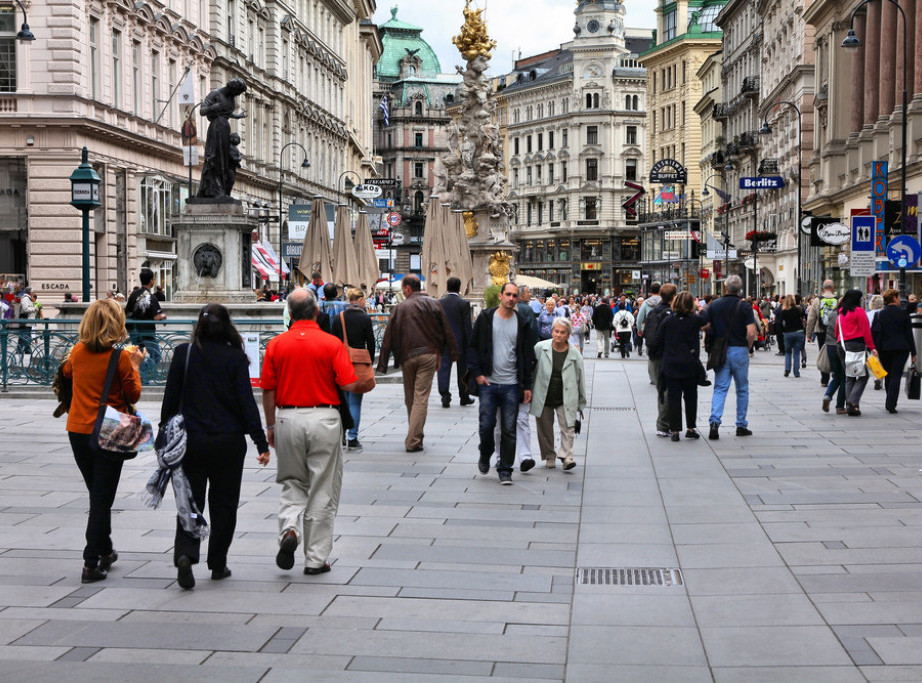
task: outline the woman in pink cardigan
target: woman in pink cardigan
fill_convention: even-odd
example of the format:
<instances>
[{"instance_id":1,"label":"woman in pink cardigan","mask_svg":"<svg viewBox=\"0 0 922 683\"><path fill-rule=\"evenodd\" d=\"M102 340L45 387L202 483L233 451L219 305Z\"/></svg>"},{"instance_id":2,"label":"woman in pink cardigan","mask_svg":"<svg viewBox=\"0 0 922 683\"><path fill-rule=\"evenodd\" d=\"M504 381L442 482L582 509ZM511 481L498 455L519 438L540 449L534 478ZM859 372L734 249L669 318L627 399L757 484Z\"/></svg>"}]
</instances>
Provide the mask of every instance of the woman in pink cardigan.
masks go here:
<instances>
[{"instance_id":1,"label":"woman in pink cardigan","mask_svg":"<svg viewBox=\"0 0 922 683\"><path fill-rule=\"evenodd\" d=\"M878 355L872 338L868 316L861 306L863 295L859 289L853 289L846 292L840 301L837 310L836 333L838 355L845 366L845 351L868 351L875 356ZM846 408L848 416L860 416L859 402L869 378L867 367L865 365L860 376L849 376L846 371Z\"/></svg>"}]
</instances>

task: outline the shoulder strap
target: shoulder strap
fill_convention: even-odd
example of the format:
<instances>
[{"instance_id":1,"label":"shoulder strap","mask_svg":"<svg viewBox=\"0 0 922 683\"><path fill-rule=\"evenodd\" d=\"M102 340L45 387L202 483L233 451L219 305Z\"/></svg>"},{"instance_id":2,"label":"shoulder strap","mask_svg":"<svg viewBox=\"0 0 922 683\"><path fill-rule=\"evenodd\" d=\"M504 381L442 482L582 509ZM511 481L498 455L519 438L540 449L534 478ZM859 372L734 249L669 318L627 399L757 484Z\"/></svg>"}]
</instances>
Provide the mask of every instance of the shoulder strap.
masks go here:
<instances>
[{"instance_id":1,"label":"shoulder strap","mask_svg":"<svg viewBox=\"0 0 922 683\"><path fill-rule=\"evenodd\" d=\"M191 355L191 350L193 343L191 339L187 348L187 352L185 362L183 376L183 383L182 387L180 391L180 398L178 410L177 412L181 413L184 396L185 387L188 371L189 363Z\"/></svg>"},{"instance_id":2,"label":"shoulder strap","mask_svg":"<svg viewBox=\"0 0 922 683\"><path fill-rule=\"evenodd\" d=\"M340 320L342 328L343 334L344 345L348 348L349 346L344 316L345 311L343 310L340 314Z\"/></svg>"},{"instance_id":3,"label":"shoulder strap","mask_svg":"<svg viewBox=\"0 0 922 683\"><path fill-rule=\"evenodd\" d=\"M108 399L115 374L117 370L121 349L113 349L111 353L102 395L100 401L100 408L108 403Z\"/></svg>"},{"instance_id":4,"label":"shoulder strap","mask_svg":"<svg viewBox=\"0 0 922 683\"><path fill-rule=\"evenodd\" d=\"M842 347L843 351L847 351L846 347L844 343L844 334L842 331L842 326L841 322L843 315L837 313L837 323L839 334L839 342Z\"/></svg>"}]
</instances>

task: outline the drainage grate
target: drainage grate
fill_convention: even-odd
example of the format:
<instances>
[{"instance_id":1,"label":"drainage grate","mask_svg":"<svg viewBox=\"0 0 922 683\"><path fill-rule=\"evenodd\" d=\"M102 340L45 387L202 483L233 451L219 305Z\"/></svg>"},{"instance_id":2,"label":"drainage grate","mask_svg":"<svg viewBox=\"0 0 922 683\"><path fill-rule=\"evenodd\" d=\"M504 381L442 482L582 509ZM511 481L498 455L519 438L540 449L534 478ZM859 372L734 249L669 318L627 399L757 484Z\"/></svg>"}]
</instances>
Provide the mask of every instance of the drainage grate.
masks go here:
<instances>
[{"instance_id":1,"label":"drainage grate","mask_svg":"<svg viewBox=\"0 0 922 683\"><path fill-rule=\"evenodd\" d=\"M658 587L672 587L685 585L680 568L667 568L649 567L641 568L619 567L582 567L577 569L577 583L587 585L653 586Z\"/></svg>"},{"instance_id":2,"label":"drainage grate","mask_svg":"<svg viewBox=\"0 0 922 683\"><path fill-rule=\"evenodd\" d=\"M630 412L636 409L633 407L600 407L594 406L583 409L585 410L600 411Z\"/></svg>"}]
</instances>

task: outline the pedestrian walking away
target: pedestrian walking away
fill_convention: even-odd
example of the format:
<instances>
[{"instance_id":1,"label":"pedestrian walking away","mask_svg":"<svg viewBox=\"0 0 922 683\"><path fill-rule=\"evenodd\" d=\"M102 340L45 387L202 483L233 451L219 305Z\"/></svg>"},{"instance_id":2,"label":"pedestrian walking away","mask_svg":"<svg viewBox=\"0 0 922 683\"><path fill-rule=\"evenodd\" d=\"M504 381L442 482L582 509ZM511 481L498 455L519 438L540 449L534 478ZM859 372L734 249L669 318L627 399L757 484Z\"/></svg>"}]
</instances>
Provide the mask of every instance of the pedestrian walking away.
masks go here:
<instances>
[{"instance_id":1,"label":"pedestrian walking away","mask_svg":"<svg viewBox=\"0 0 922 683\"><path fill-rule=\"evenodd\" d=\"M729 275L724 282L725 294L711 302L705 310L704 317L712 326L715 346L721 340L726 339L726 355L721 364L715 368L715 376L709 425L709 439L714 440L718 439L726 399L732 378L736 393L736 436L749 436L753 432L748 429L749 375L750 352L756 338L756 326L754 312L748 301L740 298L742 279L736 275Z\"/></svg>"},{"instance_id":2,"label":"pedestrian walking away","mask_svg":"<svg viewBox=\"0 0 922 683\"><path fill-rule=\"evenodd\" d=\"M364 349L368 352L373 365L375 357L375 339L372 321L365 309L366 301L364 291L356 288L352 288L347 291L348 306L332 320L332 334L341 340L347 337L350 348ZM345 391L344 396L350 412L353 424L347 431L347 448L352 451L359 451L363 449L358 437L360 427L363 393ZM345 320L345 332L343 326L343 320Z\"/></svg>"},{"instance_id":3,"label":"pedestrian walking away","mask_svg":"<svg viewBox=\"0 0 922 683\"><path fill-rule=\"evenodd\" d=\"M871 325L872 336L882 364L887 373L884 379L886 393L885 408L891 414L896 414L902 375L908 358L915 364L917 352L909 313L901 307L901 299L897 290L889 289L882 294L885 308L876 315Z\"/></svg>"},{"instance_id":4,"label":"pedestrian walking away","mask_svg":"<svg viewBox=\"0 0 922 683\"><path fill-rule=\"evenodd\" d=\"M405 298L393 311L385 332L377 367L378 372L385 374L389 357L392 352L402 371L405 404L408 417L408 431L405 441L405 450L410 453L424 450L424 431L428 410L428 400L433 380L443 355L449 355L454 362L460 359L454 335L444 310L437 300L421 291L421 282L418 276L406 275L401 282L401 288Z\"/></svg>"},{"instance_id":5,"label":"pedestrian walking away","mask_svg":"<svg viewBox=\"0 0 922 683\"><path fill-rule=\"evenodd\" d=\"M343 467L340 392L356 389L357 377L345 347L336 337L321 330L317 324L318 302L307 289L297 288L289 295L287 302L293 322L290 329L270 340L265 352L261 376L262 398L270 446L277 450L277 482L282 486L279 516L279 548L276 558L277 567L286 570L293 568L295 551L302 542L305 561L304 574L313 575L330 571L329 557L332 550L334 522L340 497Z\"/></svg>"},{"instance_id":6,"label":"pedestrian walking away","mask_svg":"<svg viewBox=\"0 0 922 683\"><path fill-rule=\"evenodd\" d=\"M785 361L784 376L788 377L793 369L794 377L800 377L801 361L800 351L805 342L805 335L803 321L804 316L802 308L796 304L794 295L789 294L784 297L780 313L776 317L776 321L780 323L784 335Z\"/></svg>"},{"instance_id":7,"label":"pedestrian walking away","mask_svg":"<svg viewBox=\"0 0 922 683\"><path fill-rule=\"evenodd\" d=\"M657 406L656 435L660 437L670 437L671 433L667 397L667 388L661 372L662 365L663 349L656 344L659 330L662 324L672 313L672 302L677 293L677 289L675 285L668 283L658 288L657 305L645 316L643 331L647 340L648 356L648 375L655 378L651 383L657 387Z\"/></svg>"},{"instance_id":8,"label":"pedestrian walking away","mask_svg":"<svg viewBox=\"0 0 922 683\"><path fill-rule=\"evenodd\" d=\"M631 341L635 319L632 314L627 308L625 303L619 303L618 308L613 317L613 329L615 330L620 353L622 359L629 358L630 354L629 346Z\"/></svg>"},{"instance_id":9,"label":"pedestrian walking away","mask_svg":"<svg viewBox=\"0 0 922 683\"><path fill-rule=\"evenodd\" d=\"M828 279L823 282L823 288L820 296L813 299L807 309L807 319L805 327L805 337L811 341L816 341L820 353L826 353L826 340L828 329L824 319L829 317L830 312L834 311L838 304L838 298L835 294L834 282ZM821 372L820 379L822 386L827 387L831 376L829 372Z\"/></svg>"},{"instance_id":10,"label":"pedestrian walking away","mask_svg":"<svg viewBox=\"0 0 922 683\"><path fill-rule=\"evenodd\" d=\"M605 297L599 305L595 307L592 316L592 323L596 330L597 354L597 358L601 358L603 354L606 359L609 357L611 338L611 334L614 316L611 307L609 298Z\"/></svg>"},{"instance_id":11,"label":"pedestrian walking away","mask_svg":"<svg viewBox=\"0 0 922 683\"><path fill-rule=\"evenodd\" d=\"M438 371L438 388L443 408L448 408L451 403L450 381L452 364L456 363L456 369L459 403L464 406L474 403L470 396L464 379L466 372L466 356L472 329L471 307L469 302L460 296L461 280L456 277L450 277L446 283L447 293L439 301L447 317L458 351L457 362L453 361L451 355L446 353L442 354Z\"/></svg>"},{"instance_id":12,"label":"pedestrian walking away","mask_svg":"<svg viewBox=\"0 0 922 683\"><path fill-rule=\"evenodd\" d=\"M228 552L235 532L246 449L245 435L249 434L257 449L259 462L265 465L269 459L269 448L251 386L248 358L244 351L243 340L233 324L226 308L220 304L209 304L201 309L190 343L178 346L174 351L161 408L160 429L181 410L187 435L186 450L180 465L188 480L197 509L203 511L207 488L210 525L207 562L213 580L222 580L232 575L227 563ZM177 518L174 545L174 560L179 585L186 590L195 586L192 568L200 560L200 539L188 533Z\"/></svg>"},{"instance_id":13,"label":"pedestrian walking away","mask_svg":"<svg viewBox=\"0 0 922 683\"><path fill-rule=\"evenodd\" d=\"M555 457L559 459L564 470L571 470L577 465L572 456L575 436L575 426L587 403L584 364L582 355L568 340L572 332L571 324L566 318L560 318L555 321L552 331L552 339L539 342L535 347L536 363L534 388L529 412L536 418L540 452L547 468L554 469ZM560 434L560 447L554 452L554 424L555 416Z\"/></svg>"},{"instance_id":14,"label":"pedestrian walking away","mask_svg":"<svg viewBox=\"0 0 922 683\"><path fill-rule=\"evenodd\" d=\"M84 564L81 579L84 584L105 579L109 570L118 557L111 538L111 508L117 492L123 461L90 445L100 403L105 403L121 412L128 412L128 404L136 404L141 394L140 366L145 358L145 350L136 347L120 354L115 378L108 396L102 397L108 367L114 346L127 338L124 312L120 304L111 299L102 299L92 303L85 312L78 329L78 341L63 364L62 375L72 383L72 395L66 427L73 454L89 494L89 512L86 528L86 544L83 551Z\"/></svg>"},{"instance_id":15,"label":"pedestrian walking away","mask_svg":"<svg viewBox=\"0 0 922 683\"><path fill-rule=\"evenodd\" d=\"M516 422L519 404L530 402L535 360L533 339L527 319L517 310L518 288L514 283L506 283L501 290L499 306L482 311L475 322L468 357L469 375L475 379L479 402L479 456L478 469L483 475L489 471L491 455L496 448L494 433L498 412L501 426L498 472L499 482L504 485L511 485L516 446Z\"/></svg>"}]
</instances>

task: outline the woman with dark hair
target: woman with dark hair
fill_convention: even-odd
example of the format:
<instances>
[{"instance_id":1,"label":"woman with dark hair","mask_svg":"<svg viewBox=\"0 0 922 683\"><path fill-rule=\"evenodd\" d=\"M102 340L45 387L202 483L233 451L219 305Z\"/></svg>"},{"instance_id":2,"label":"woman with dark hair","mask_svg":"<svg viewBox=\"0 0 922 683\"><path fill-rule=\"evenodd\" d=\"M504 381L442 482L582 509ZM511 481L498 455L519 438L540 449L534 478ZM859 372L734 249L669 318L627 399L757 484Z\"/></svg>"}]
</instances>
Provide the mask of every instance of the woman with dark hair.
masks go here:
<instances>
[{"instance_id":1,"label":"woman with dark hair","mask_svg":"<svg viewBox=\"0 0 922 683\"><path fill-rule=\"evenodd\" d=\"M899 396L901 378L908 357L915 363L917 351L913 336L909 312L902 308L899 292L893 289L888 289L883 293L882 300L884 307L874 318L871 324L872 335L879 350L881 363L888 374L884 378L886 392L885 409L892 414L897 413L896 407Z\"/></svg>"},{"instance_id":2,"label":"woman with dark hair","mask_svg":"<svg viewBox=\"0 0 922 683\"><path fill-rule=\"evenodd\" d=\"M846 410L848 415L857 417L861 414L859 404L862 395L868 381L868 372L866 366L860 369L860 374L850 375L848 366L845 362L845 351L871 352L874 356L878 355L871 332L867 315L861 305L863 296L861 290L853 289L846 292L840 301L838 306L835 333L838 354L846 370Z\"/></svg>"},{"instance_id":3,"label":"woman with dark hair","mask_svg":"<svg viewBox=\"0 0 922 683\"><path fill-rule=\"evenodd\" d=\"M672 302L673 314L666 317L660 325L655 339L647 341L656 352L662 355L661 374L667 395L669 421L672 441L679 441L682 422L682 403L684 398L686 430L685 439L697 439L701 437L696 430L697 406L697 390L700 364L699 357L699 343L700 331L709 324L706 319L696 314L694 297L689 291L681 291Z\"/></svg>"},{"instance_id":4,"label":"woman with dark hair","mask_svg":"<svg viewBox=\"0 0 922 683\"><path fill-rule=\"evenodd\" d=\"M363 290L356 288L350 288L346 293L349 305L332 319L332 334L342 340L346 337L351 348L366 349L369 353L372 363L374 363L376 346L372 320L365 309L365 295ZM364 394L352 392L343 392L353 420L353 427L347 431L347 448L351 451L362 451L362 446L358 439L358 434L360 425L362 402ZM343 321L345 322L345 334L344 336Z\"/></svg>"},{"instance_id":5,"label":"woman with dark hair","mask_svg":"<svg viewBox=\"0 0 922 683\"><path fill-rule=\"evenodd\" d=\"M782 307L776 318L784 334L785 361L784 376L789 377L793 366L794 377L800 377L800 352L805 343L804 315L803 310L797 303L794 295L788 293L782 301Z\"/></svg>"},{"instance_id":6,"label":"woman with dark hair","mask_svg":"<svg viewBox=\"0 0 922 683\"><path fill-rule=\"evenodd\" d=\"M233 324L226 308L219 304L207 304L200 312L190 344L182 344L175 349L167 380L161 413L161 427L179 411L183 414L187 436L187 444L182 466L198 509L204 510L206 485L211 526L207 559L212 579L219 580L232 575L227 566L227 555L235 529L246 446L245 435L249 434L259 452L258 461L265 466L269 458L269 447L253 395L243 340ZM191 565L198 563L200 540L186 532L177 519L173 562L177 568L179 586L190 590L196 584Z\"/></svg>"}]
</instances>

